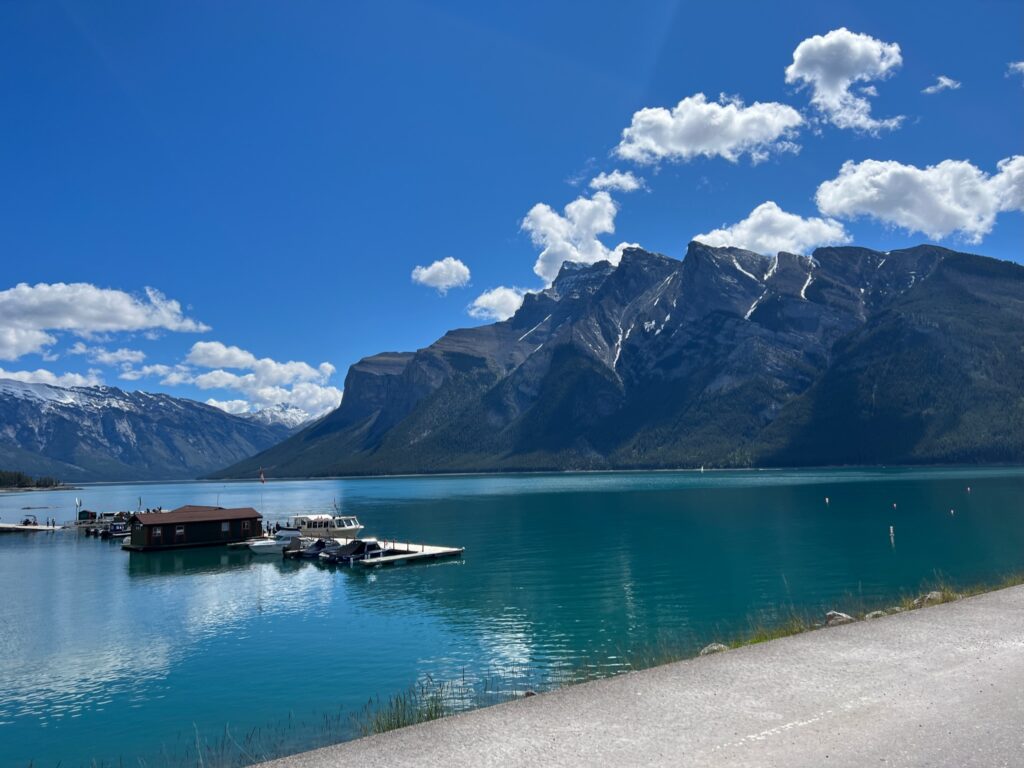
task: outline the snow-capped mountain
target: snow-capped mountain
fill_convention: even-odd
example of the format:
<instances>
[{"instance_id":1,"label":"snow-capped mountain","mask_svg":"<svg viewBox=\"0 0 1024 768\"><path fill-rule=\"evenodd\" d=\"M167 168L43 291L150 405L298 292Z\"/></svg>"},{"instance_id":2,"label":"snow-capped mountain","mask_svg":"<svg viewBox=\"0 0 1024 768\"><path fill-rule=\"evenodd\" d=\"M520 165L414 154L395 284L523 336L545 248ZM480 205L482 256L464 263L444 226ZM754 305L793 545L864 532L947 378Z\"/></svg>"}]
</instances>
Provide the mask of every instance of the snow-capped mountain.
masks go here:
<instances>
[{"instance_id":1,"label":"snow-capped mountain","mask_svg":"<svg viewBox=\"0 0 1024 768\"><path fill-rule=\"evenodd\" d=\"M280 425L291 431L295 431L314 419L309 413L299 407L286 403L281 403L247 414L243 414L243 417L253 422L269 426Z\"/></svg>"},{"instance_id":2,"label":"snow-capped mountain","mask_svg":"<svg viewBox=\"0 0 1024 768\"><path fill-rule=\"evenodd\" d=\"M196 478L272 446L291 433L292 427L235 416L203 403L162 394L126 391L106 386L68 388L0 379L0 468L57 476L64 481L80 481Z\"/></svg>"}]
</instances>

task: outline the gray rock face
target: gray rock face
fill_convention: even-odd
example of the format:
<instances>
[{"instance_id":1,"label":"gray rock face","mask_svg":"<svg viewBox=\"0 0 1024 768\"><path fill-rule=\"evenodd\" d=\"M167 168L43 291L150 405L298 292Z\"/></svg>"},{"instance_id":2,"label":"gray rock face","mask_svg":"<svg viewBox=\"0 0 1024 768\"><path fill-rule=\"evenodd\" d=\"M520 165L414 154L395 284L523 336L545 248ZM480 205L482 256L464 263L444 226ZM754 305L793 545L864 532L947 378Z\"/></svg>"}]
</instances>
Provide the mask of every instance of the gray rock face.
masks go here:
<instances>
[{"instance_id":1,"label":"gray rock face","mask_svg":"<svg viewBox=\"0 0 1024 768\"><path fill-rule=\"evenodd\" d=\"M831 627L854 622L855 620L852 616L838 611L830 611L826 613L825 622L825 627Z\"/></svg>"},{"instance_id":2,"label":"gray rock face","mask_svg":"<svg viewBox=\"0 0 1024 768\"><path fill-rule=\"evenodd\" d=\"M412 353L387 353L367 358L350 367L340 408L270 451L217 474L224 476L250 475L261 464L273 476L418 472L946 462L1024 461L1024 430L1007 429L1000 416L1019 398L1019 339L1024 336L1024 267L929 246L884 253L861 248L822 248L809 257L784 253L771 257L732 248L713 248L694 242L682 262L635 248L625 250L620 264L565 265L549 289L527 295L519 311L506 322L452 331L431 345Z\"/></svg>"},{"instance_id":3,"label":"gray rock face","mask_svg":"<svg viewBox=\"0 0 1024 768\"><path fill-rule=\"evenodd\" d=\"M875 619L883 617L886 615L886 612L881 610L876 610L869 613L865 615L865 619Z\"/></svg>"},{"instance_id":4,"label":"gray rock face","mask_svg":"<svg viewBox=\"0 0 1024 768\"><path fill-rule=\"evenodd\" d=\"M199 477L229 462L248 457L280 441L291 431L286 425L258 423L192 400L142 392L127 392L111 387L85 387L65 388L0 379L0 467L11 467L33 474L52 475L69 482L116 480L189 479Z\"/></svg>"},{"instance_id":5,"label":"gray rock face","mask_svg":"<svg viewBox=\"0 0 1024 768\"><path fill-rule=\"evenodd\" d=\"M726 651L729 650L728 646L718 642L712 643L704 647L699 653L700 656L705 656Z\"/></svg>"}]
</instances>

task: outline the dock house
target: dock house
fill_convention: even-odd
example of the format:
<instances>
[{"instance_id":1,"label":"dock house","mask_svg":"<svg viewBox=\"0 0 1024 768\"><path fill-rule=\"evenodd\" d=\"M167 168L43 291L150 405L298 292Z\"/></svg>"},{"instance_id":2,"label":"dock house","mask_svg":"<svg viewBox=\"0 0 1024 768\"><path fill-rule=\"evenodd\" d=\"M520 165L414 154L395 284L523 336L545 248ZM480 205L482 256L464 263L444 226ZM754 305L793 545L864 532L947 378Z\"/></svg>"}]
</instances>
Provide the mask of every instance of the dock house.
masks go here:
<instances>
[{"instance_id":1,"label":"dock house","mask_svg":"<svg viewBox=\"0 0 1024 768\"><path fill-rule=\"evenodd\" d=\"M258 536L262 533L262 515L252 508L227 508L212 506L186 505L170 511L136 513L130 519L131 529L130 536L123 548L135 551L148 551L192 547L223 545Z\"/></svg>"}]
</instances>

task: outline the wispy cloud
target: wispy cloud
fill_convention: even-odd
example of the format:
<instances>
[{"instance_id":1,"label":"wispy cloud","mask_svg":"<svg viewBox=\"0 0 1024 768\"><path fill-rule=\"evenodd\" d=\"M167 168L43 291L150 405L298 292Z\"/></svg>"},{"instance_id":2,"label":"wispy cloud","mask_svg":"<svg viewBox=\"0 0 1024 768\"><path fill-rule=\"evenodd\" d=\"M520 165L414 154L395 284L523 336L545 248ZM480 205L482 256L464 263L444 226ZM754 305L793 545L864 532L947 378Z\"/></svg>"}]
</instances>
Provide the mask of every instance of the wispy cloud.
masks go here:
<instances>
[{"instance_id":1,"label":"wispy cloud","mask_svg":"<svg viewBox=\"0 0 1024 768\"><path fill-rule=\"evenodd\" d=\"M956 90L960 88L962 84L958 81L944 75L939 75L935 83L922 89L922 93L930 95L936 94L946 90Z\"/></svg>"},{"instance_id":2,"label":"wispy cloud","mask_svg":"<svg viewBox=\"0 0 1024 768\"><path fill-rule=\"evenodd\" d=\"M42 352L56 342L55 332L67 331L86 338L110 332L162 329L170 331L198 333L208 331L210 326L184 315L179 302L168 298L156 289L146 287L144 296L138 296L119 290L102 288L86 283L39 283L35 285L22 283L0 292L0 359L13 360L27 354Z\"/></svg>"}]
</instances>

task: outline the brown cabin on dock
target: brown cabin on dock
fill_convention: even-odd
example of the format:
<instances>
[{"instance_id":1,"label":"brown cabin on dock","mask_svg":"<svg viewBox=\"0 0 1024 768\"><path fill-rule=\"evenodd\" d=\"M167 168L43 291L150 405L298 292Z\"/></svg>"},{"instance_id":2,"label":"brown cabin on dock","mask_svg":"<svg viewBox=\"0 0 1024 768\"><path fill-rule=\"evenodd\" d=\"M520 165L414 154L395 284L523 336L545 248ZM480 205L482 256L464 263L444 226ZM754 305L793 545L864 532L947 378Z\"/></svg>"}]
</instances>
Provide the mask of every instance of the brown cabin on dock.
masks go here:
<instances>
[{"instance_id":1,"label":"brown cabin on dock","mask_svg":"<svg viewBox=\"0 0 1024 768\"><path fill-rule=\"evenodd\" d=\"M251 508L226 509L221 507L187 505L170 511L138 513L131 517L131 534L124 548L137 551L161 550L178 548L220 545L242 541L262 534L262 515Z\"/></svg>"}]
</instances>

